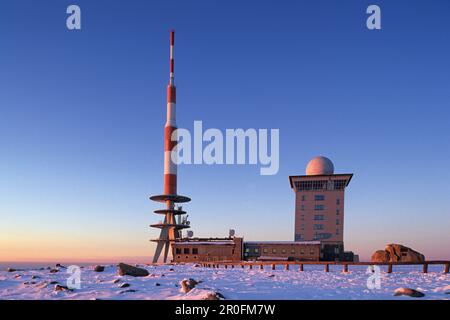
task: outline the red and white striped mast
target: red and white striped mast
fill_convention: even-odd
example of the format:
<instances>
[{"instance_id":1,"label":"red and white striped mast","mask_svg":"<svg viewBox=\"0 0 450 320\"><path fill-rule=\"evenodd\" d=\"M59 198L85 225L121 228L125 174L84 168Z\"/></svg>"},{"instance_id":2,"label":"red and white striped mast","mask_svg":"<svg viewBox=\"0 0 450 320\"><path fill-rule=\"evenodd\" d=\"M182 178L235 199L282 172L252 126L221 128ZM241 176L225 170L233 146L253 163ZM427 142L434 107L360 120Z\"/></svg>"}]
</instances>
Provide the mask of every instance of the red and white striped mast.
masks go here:
<instances>
[{"instance_id":1,"label":"red and white striped mast","mask_svg":"<svg viewBox=\"0 0 450 320\"><path fill-rule=\"evenodd\" d=\"M166 209L154 210L155 213L164 215L164 221L156 224L152 224L151 227L160 228L161 230L159 238L152 240L158 243L153 258L153 263L157 262L164 248L163 262L166 263L170 246L173 242L181 237L181 230L190 227L186 217L182 219L182 215L187 213L179 208L175 208L175 203L189 202L190 198L183 196L177 195L177 164L172 161L172 152L177 145L176 128L176 88L174 82L174 31L170 31L170 74L169 83L167 89L167 119L164 130L164 195L151 196L150 199L154 201L166 203ZM178 215L178 222L174 217Z\"/></svg>"}]
</instances>

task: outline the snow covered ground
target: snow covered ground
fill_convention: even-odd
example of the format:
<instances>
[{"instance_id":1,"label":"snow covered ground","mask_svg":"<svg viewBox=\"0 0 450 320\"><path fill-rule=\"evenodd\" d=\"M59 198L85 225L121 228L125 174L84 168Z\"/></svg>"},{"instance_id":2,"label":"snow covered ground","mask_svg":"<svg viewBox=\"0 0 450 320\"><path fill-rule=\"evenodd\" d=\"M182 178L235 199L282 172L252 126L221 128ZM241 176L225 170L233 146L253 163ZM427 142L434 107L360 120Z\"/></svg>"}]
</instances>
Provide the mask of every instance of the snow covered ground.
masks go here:
<instances>
[{"instance_id":1,"label":"snow covered ground","mask_svg":"<svg viewBox=\"0 0 450 320\"><path fill-rule=\"evenodd\" d=\"M443 266L429 266L429 273L423 274L420 266L395 266L393 274L387 274L382 267L380 289L367 289L367 280L370 275L366 273L366 266L350 266L350 273L344 274L341 266L330 266L330 273L325 273L322 266L305 266L305 272L300 272L295 268L287 271L281 269L272 271L268 265L265 270L253 269L217 269L197 267L191 264L181 265L144 266L150 273L148 277L136 278L118 275L116 266L106 266L104 272L94 272L92 267L84 267L81 272L81 288L73 291L54 291L56 282L64 286L69 275L63 267L57 273L50 273L48 269L42 270L29 270L12 272L0 271L0 299L203 299L209 292L219 292L227 299L397 299L420 299L405 296L393 296L394 290L399 287L406 287L415 289L425 293L424 299L450 299L450 274L443 274ZM201 282L187 294L181 292L180 281L185 278L192 278ZM119 288L122 283L128 283L129 287Z\"/></svg>"}]
</instances>

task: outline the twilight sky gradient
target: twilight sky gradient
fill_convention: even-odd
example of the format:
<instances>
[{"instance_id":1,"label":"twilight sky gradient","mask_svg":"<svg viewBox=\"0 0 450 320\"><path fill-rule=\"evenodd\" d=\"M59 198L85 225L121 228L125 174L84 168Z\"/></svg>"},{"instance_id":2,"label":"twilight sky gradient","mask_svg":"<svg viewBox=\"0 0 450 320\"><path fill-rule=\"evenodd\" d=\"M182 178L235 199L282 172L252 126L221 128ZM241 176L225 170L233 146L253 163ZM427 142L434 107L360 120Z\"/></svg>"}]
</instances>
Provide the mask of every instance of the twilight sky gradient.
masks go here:
<instances>
[{"instance_id":1,"label":"twilight sky gradient","mask_svg":"<svg viewBox=\"0 0 450 320\"><path fill-rule=\"evenodd\" d=\"M105 260L128 256L151 256L155 245L147 240L159 234L147 226L161 218L152 213L159 205L148 200L149 195L162 193L163 169L163 128L165 120L165 88L168 82L169 28L176 28L175 66L177 90L178 125L192 130L193 120L202 120L205 128L280 128L280 170L276 176L259 176L259 166L183 166L179 168L179 192L194 199L186 207L196 236L225 236L232 227L247 240L294 240L294 195L288 184L288 175L303 174L309 159L320 154L332 158L337 173L355 173L346 195L345 246L365 259L375 250L390 242L402 243L422 252L429 258L450 258L450 26L449 22L450 2L446 0L422 1L244 1L96 1L35 1L9 0L2 2L0 21L0 260ZM68 31L65 25L66 9L69 4L78 4L82 11L82 31ZM382 10L382 31L370 31L365 27L368 4L379 4Z\"/></svg>"}]
</instances>

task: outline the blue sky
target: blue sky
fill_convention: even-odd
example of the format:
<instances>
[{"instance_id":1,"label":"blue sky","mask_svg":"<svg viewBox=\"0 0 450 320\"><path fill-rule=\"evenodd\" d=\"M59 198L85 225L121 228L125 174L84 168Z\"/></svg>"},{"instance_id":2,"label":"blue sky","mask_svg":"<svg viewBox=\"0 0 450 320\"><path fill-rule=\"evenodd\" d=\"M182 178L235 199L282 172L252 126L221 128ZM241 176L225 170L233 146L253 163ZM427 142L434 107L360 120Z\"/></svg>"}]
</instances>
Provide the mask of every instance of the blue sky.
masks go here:
<instances>
[{"instance_id":1,"label":"blue sky","mask_svg":"<svg viewBox=\"0 0 450 320\"><path fill-rule=\"evenodd\" d=\"M318 154L332 158L337 173L355 173L346 194L345 246L365 258L387 243L396 242L411 246L431 258L449 258L450 231L450 125L450 26L448 22L450 3L444 0L426 1L229 1L19 1L4 1L0 15L0 31L2 42L0 55L0 259L101 258L152 255L154 246L147 241L158 234L147 226L160 218L151 212L160 207L147 199L149 195L162 193L163 169L163 128L165 120L165 90L168 80L168 31L176 28L175 66L177 90L177 120L179 126L192 129L194 120L202 120L204 128L280 128L280 170L276 176L259 176L259 166L180 166L179 171L179 192L193 199L186 207L196 236L226 235L231 227L248 240L292 240L294 232L294 195L288 184L288 175L303 174L308 160ZM69 31L66 27L66 7L72 3L81 6L82 31ZM366 28L366 7L377 3L382 9L382 30L371 31Z\"/></svg>"}]
</instances>

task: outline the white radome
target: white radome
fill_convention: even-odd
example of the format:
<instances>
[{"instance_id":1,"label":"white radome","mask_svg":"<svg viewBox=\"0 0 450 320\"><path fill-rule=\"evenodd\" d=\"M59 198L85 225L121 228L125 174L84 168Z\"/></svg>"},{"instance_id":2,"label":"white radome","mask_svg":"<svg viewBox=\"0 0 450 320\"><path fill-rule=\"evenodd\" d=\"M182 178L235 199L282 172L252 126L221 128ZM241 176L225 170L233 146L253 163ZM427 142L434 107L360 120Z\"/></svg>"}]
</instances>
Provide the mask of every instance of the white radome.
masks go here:
<instances>
[{"instance_id":1,"label":"white radome","mask_svg":"<svg viewBox=\"0 0 450 320\"><path fill-rule=\"evenodd\" d=\"M321 156L317 156L308 162L306 169L306 175L330 175L334 174L334 166L331 160L325 157Z\"/></svg>"}]
</instances>

